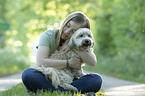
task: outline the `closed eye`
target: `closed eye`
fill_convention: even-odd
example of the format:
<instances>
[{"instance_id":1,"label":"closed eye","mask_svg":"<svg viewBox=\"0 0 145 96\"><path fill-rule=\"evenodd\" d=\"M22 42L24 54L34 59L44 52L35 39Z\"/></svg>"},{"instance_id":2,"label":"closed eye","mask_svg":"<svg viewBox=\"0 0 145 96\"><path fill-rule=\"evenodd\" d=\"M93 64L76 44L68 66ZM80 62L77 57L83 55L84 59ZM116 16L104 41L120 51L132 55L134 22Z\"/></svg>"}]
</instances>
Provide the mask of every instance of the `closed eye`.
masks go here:
<instances>
[{"instance_id":1,"label":"closed eye","mask_svg":"<svg viewBox=\"0 0 145 96\"><path fill-rule=\"evenodd\" d=\"M72 34L73 33L77 30L72 30Z\"/></svg>"}]
</instances>

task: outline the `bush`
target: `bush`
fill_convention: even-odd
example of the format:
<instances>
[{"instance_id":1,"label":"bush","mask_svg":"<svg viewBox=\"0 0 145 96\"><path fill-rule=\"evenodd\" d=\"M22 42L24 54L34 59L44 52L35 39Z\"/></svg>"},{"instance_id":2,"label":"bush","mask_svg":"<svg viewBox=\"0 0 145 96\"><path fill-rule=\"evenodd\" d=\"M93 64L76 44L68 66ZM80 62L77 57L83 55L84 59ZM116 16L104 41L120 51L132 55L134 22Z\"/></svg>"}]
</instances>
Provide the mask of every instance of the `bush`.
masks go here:
<instances>
[{"instance_id":1,"label":"bush","mask_svg":"<svg viewBox=\"0 0 145 96\"><path fill-rule=\"evenodd\" d=\"M0 70L0 74L7 74L12 73L19 72L23 70L28 67L29 67L30 61L29 59L22 54L21 53L19 49L18 48L6 47L4 49L0 49L0 67L1 65Z\"/></svg>"}]
</instances>

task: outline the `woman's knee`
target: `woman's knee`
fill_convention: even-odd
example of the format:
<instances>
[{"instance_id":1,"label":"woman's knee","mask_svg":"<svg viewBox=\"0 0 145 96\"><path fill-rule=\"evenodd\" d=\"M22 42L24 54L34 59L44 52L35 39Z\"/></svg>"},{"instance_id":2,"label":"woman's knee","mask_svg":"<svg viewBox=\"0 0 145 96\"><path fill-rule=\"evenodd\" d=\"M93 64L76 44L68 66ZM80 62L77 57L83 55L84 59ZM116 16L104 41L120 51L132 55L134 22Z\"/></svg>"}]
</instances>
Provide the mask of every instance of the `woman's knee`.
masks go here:
<instances>
[{"instance_id":1,"label":"woman's knee","mask_svg":"<svg viewBox=\"0 0 145 96\"><path fill-rule=\"evenodd\" d=\"M98 83L102 84L103 80L101 76L102 75L96 74L90 74L93 78L95 82L96 80L96 83Z\"/></svg>"},{"instance_id":2,"label":"woman's knee","mask_svg":"<svg viewBox=\"0 0 145 96\"><path fill-rule=\"evenodd\" d=\"M33 72L35 69L31 68L28 68L27 70L26 68L22 74L22 81L24 82L28 80L30 80L31 76L32 78Z\"/></svg>"},{"instance_id":3,"label":"woman's knee","mask_svg":"<svg viewBox=\"0 0 145 96\"><path fill-rule=\"evenodd\" d=\"M88 74L91 75L93 77L95 78L93 79L96 79L101 82L102 82L102 78L101 75L97 74L93 73L95 74Z\"/></svg>"},{"instance_id":4,"label":"woman's knee","mask_svg":"<svg viewBox=\"0 0 145 96\"><path fill-rule=\"evenodd\" d=\"M96 74L89 74L92 78L93 85L97 87L93 89L96 89L96 91L99 91L101 88L103 81L102 77L100 76L102 75Z\"/></svg>"}]
</instances>

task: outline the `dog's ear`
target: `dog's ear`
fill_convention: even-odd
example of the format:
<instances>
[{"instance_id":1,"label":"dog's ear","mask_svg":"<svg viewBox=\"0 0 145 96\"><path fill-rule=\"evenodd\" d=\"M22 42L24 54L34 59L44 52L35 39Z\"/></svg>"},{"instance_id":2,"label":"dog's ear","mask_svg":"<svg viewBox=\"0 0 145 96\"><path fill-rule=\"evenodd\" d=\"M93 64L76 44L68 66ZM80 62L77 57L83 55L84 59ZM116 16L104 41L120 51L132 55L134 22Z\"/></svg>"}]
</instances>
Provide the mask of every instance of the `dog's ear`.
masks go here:
<instances>
[{"instance_id":1,"label":"dog's ear","mask_svg":"<svg viewBox=\"0 0 145 96\"><path fill-rule=\"evenodd\" d=\"M92 33L91 32L93 43L91 47L94 47L95 45L95 40Z\"/></svg>"},{"instance_id":2,"label":"dog's ear","mask_svg":"<svg viewBox=\"0 0 145 96\"><path fill-rule=\"evenodd\" d=\"M70 49L73 49L75 45L74 40L72 37L69 41L68 46Z\"/></svg>"},{"instance_id":3,"label":"dog's ear","mask_svg":"<svg viewBox=\"0 0 145 96\"><path fill-rule=\"evenodd\" d=\"M95 43L94 41L91 47L94 47Z\"/></svg>"}]
</instances>

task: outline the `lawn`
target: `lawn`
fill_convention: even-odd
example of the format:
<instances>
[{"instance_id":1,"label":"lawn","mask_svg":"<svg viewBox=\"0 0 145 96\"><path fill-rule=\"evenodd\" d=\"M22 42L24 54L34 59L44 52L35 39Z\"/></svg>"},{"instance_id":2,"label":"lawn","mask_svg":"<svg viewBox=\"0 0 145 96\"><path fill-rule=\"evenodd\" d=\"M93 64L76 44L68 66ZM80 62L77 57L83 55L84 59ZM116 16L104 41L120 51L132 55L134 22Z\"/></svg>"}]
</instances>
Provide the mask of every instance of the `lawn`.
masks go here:
<instances>
[{"instance_id":1,"label":"lawn","mask_svg":"<svg viewBox=\"0 0 145 96\"><path fill-rule=\"evenodd\" d=\"M0 93L0 96L37 96L35 95L37 94L31 93L27 93L27 91L23 84L21 83L15 86L10 89L7 90ZM67 93L69 94L63 93L54 92L52 93L48 91L46 92L41 92L38 94L37 95L38 96L71 96L71 94ZM100 91L96 93L96 96L105 96L105 94L101 91ZM85 96L83 93L83 95L78 93L73 96Z\"/></svg>"}]
</instances>

